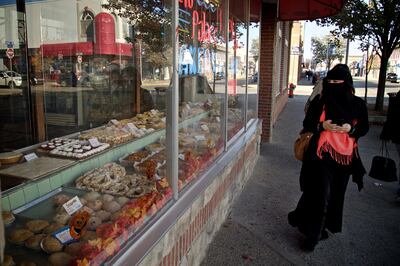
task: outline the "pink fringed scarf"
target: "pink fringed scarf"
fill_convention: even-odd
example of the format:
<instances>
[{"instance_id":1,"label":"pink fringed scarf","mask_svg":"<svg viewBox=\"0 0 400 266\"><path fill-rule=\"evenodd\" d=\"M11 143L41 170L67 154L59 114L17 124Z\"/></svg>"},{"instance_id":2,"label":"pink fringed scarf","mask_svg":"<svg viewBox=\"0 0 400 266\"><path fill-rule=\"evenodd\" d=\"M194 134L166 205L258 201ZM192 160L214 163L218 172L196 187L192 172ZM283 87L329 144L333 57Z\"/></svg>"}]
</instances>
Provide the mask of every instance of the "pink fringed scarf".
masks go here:
<instances>
[{"instance_id":1,"label":"pink fringed scarf","mask_svg":"<svg viewBox=\"0 0 400 266\"><path fill-rule=\"evenodd\" d=\"M340 164L345 165L349 165L352 161L353 153L356 146L355 138L349 137L347 133L334 132L326 130L321 132L320 137L318 143L317 153L318 157L322 159L322 155L324 152L328 152L333 160ZM325 121L325 109L323 111L320 118L320 122Z\"/></svg>"}]
</instances>

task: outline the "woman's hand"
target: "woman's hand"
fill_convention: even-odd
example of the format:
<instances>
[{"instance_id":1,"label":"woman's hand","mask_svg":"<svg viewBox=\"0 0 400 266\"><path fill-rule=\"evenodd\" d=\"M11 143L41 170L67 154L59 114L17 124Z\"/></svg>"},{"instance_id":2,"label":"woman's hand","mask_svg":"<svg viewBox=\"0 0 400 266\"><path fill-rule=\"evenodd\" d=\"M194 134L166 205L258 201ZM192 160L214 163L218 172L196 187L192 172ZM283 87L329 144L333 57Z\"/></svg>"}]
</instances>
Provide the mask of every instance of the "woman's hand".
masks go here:
<instances>
[{"instance_id":1,"label":"woman's hand","mask_svg":"<svg viewBox=\"0 0 400 266\"><path fill-rule=\"evenodd\" d=\"M351 128L351 125L347 123L346 123L341 126L337 127L337 131L339 132L346 133L350 132Z\"/></svg>"},{"instance_id":2,"label":"woman's hand","mask_svg":"<svg viewBox=\"0 0 400 266\"><path fill-rule=\"evenodd\" d=\"M339 127L337 124L332 123L332 120L327 120L323 122L322 125L325 130L328 130L333 132L337 132Z\"/></svg>"}]
</instances>

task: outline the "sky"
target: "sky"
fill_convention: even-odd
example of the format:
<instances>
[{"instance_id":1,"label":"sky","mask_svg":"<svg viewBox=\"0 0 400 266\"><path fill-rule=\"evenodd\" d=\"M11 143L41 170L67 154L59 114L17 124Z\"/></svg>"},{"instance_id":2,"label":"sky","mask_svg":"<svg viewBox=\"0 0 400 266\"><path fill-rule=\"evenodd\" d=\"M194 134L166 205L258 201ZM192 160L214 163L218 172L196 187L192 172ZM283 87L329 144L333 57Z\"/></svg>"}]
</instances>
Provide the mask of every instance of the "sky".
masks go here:
<instances>
[{"instance_id":1,"label":"sky","mask_svg":"<svg viewBox=\"0 0 400 266\"><path fill-rule=\"evenodd\" d=\"M324 36L329 34L330 30L334 29L332 28L334 27L323 27L317 26L316 22L312 22L306 21L305 24L304 45L304 58L307 59L311 59L312 55L311 48L311 39L312 37L316 37L320 38ZM360 50L358 46L359 46L357 42L351 42L350 45L349 51L349 55L361 55L363 54L361 50Z\"/></svg>"}]
</instances>

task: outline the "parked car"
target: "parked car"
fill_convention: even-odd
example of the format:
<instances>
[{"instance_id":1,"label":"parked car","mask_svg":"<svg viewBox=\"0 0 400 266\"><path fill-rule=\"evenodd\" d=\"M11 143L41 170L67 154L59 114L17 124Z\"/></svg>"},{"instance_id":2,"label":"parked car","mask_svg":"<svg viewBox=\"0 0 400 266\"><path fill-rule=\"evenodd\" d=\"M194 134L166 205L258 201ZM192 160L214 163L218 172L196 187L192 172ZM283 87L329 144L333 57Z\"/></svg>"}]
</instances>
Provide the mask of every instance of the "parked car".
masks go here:
<instances>
[{"instance_id":1,"label":"parked car","mask_svg":"<svg viewBox=\"0 0 400 266\"><path fill-rule=\"evenodd\" d=\"M395 73L388 73L386 79L388 81L393 82L391 83L395 83L399 82L399 78L397 74Z\"/></svg>"},{"instance_id":2,"label":"parked car","mask_svg":"<svg viewBox=\"0 0 400 266\"><path fill-rule=\"evenodd\" d=\"M22 78L20 74L16 72L12 71L3 71L1 72L0 73L0 86L7 86L10 88L20 87L22 83Z\"/></svg>"}]
</instances>

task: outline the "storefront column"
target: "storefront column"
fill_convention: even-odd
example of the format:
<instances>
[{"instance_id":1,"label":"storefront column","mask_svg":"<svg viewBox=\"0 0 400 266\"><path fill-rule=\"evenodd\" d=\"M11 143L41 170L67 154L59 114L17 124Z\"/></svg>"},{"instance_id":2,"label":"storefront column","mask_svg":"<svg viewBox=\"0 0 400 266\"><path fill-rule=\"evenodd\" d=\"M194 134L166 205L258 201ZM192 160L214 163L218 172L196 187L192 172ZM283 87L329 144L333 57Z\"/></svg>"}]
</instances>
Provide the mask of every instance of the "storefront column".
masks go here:
<instances>
[{"instance_id":1,"label":"storefront column","mask_svg":"<svg viewBox=\"0 0 400 266\"><path fill-rule=\"evenodd\" d=\"M274 56L276 28L276 24L277 20L276 15L276 5L272 4L263 4L262 9L261 27L260 46L259 78L259 88L258 111L258 116L263 120L262 129L262 142L269 142L271 138L272 127L273 123L272 119L274 99L273 90L273 78L279 78L277 77L273 77Z\"/></svg>"}]
</instances>

